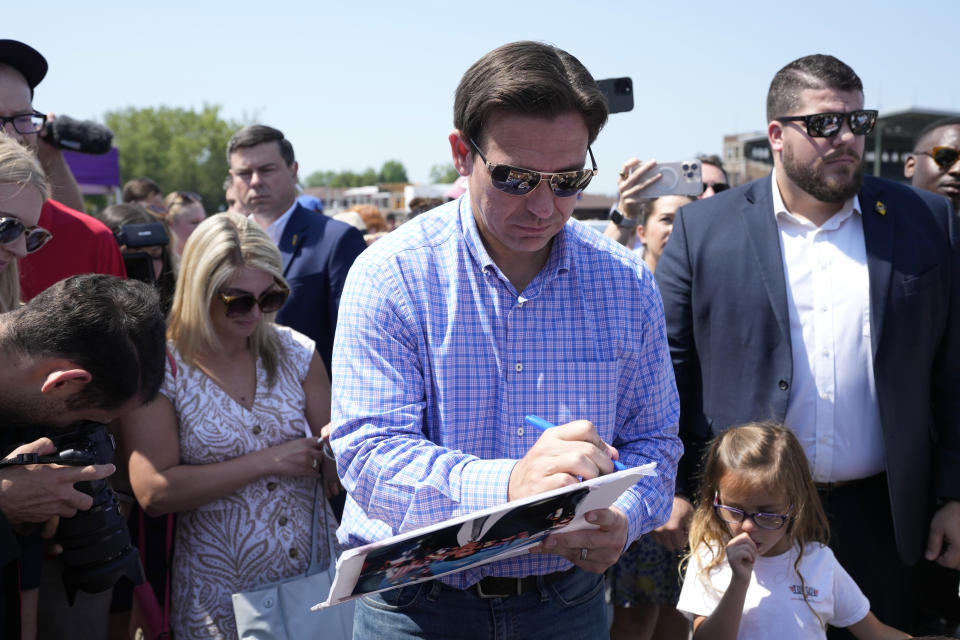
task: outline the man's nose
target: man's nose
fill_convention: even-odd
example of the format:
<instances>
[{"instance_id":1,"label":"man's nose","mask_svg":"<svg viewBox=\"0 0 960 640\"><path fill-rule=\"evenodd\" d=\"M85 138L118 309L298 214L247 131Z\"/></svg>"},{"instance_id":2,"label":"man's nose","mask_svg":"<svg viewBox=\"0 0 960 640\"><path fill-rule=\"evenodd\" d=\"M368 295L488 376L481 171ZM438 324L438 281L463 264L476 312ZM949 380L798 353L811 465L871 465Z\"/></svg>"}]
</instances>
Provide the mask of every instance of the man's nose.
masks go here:
<instances>
[{"instance_id":1,"label":"man's nose","mask_svg":"<svg viewBox=\"0 0 960 640\"><path fill-rule=\"evenodd\" d=\"M552 215L555 209L554 196L548 179L540 179L540 181L532 192L526 196L527 200L527 207L529 211L539 218L546 219Z\"/></svg>"}]
</instances>

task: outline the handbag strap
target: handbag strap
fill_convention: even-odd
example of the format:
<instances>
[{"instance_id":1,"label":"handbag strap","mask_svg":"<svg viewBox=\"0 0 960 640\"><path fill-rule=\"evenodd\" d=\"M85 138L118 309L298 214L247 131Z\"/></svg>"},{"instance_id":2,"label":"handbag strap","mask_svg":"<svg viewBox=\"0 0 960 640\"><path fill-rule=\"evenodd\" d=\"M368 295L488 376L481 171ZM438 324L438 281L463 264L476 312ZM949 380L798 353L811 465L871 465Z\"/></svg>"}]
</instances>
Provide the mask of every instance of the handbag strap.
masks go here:
<instances>
[{"instance_id":1,"label":"handbag strap","mask_svg":"<svg viewBox=\"0 0 960 640\"><path fill-rule=\"evenodd\" d=\"M311 543L311 557L310 564L307 570L307 575L311 575L317 571L317 551L319 536L318 525L318 512L322 513L323 519L323 529L324 535L327 541L329 563L332 568L336 558L336 551L332 538L329 534L328 517L328 511L325 504L326 498L321 490L320 492L321 482L319 479L315 485L314 490L312 524Z\"/></svg>"},{"instance_id":2,"label":"handbag strap","mask_svg":"<svg viewBox=\"0 0 960 640\"><path fill-rule=\"evenodd\" d=\"M170 513L166 516L165 531L165 554L164 558L165 576L165 584L163 602L163 613L161 634L169 632L171 581L172 565L171 561L174 526L174 514ZM138 538L141 564L145 569L146 563L146 538L145 531L146 519L143 509L138 507Z\"/></svg>"}]
</instances>

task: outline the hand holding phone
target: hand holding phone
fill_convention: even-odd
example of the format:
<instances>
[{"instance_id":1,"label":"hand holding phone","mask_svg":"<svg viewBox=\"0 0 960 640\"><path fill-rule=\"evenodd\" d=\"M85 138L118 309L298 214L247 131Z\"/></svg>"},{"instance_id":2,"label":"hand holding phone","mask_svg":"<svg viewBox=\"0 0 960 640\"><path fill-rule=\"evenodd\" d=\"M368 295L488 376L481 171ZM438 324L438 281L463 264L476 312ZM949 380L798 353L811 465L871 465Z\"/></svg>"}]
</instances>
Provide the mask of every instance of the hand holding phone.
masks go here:
<instances>
[{"instance_id":1,"label":"hand holding phone","mask_svg":"<svg viewBox=\"0 0 960 640\"><path fill-rule=\"evenodd\" d=\"M651 198L669 195L699 196L703 190L701 170L701 164L699 160L694 159L679 162L657 163L647 172L661 175L659 179L647 185L637 196L647 198Z\"/></svg>"}]
</instances>

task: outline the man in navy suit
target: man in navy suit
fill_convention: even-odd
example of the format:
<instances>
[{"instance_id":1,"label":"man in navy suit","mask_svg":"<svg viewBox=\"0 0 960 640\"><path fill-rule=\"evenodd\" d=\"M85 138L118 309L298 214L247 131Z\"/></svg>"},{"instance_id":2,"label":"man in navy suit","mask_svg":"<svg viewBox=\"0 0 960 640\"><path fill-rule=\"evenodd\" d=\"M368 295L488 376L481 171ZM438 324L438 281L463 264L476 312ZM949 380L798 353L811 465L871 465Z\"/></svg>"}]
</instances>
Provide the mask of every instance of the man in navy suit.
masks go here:
<instances>
[{"instance_id":1,"label":"man in navy suit","mask_svg":"<svg viewBox=\"0 0 960 640\"><path fill-rule=\"evenodd\" d=\"M291 327L312 338L329 374L331 370L331 355L340 298L345 278L354 260L366 247L362 234L352 227L305 208L298 203L297 175L298 167L291 144L279 130L261 124L242 128L228 142L227 155L235 194L243 207L277 244L283 259L283 273L291 288L290 296L277 316L277 322Z\"/></svg>"},{"instance_id":2,"label":"man in navy suit","mask_svg":"<svg viewBox=\"0 0 960 640\"><path fill-rule=\"evenodd\" d=\"M864 137L875 125L876 112L864 109L862 83L851 68L833 56L813 55L792 62L776 73L767 97L768 137L775 165L771 176L681 208L655 275L664 301L671 350L681 402L680 430L687 448L678 479L678 492L689 497L702 445L710 437L734 425L755 420L783 421L803 443L830 521L834 553L871 600L871 608L883 622L909 631L914 619L915 564L922 555L949 567L960 567L960 271L957 222L946 198L887 181L863 176Z\"/></svg>"}]
</instances>

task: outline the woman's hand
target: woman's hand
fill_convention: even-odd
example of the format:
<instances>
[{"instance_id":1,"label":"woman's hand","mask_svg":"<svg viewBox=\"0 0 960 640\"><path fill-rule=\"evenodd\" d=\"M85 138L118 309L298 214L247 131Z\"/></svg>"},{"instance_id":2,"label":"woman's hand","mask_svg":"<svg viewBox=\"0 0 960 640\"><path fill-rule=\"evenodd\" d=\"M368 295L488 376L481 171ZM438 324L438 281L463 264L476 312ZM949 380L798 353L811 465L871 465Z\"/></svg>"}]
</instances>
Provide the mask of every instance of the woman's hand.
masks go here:
<instances>
[{"instance_id":1,"label":"woman's hand","mask_svg":"<svg viewBox=\"0 0 960 640\"><path fill-rule=\"evenodd\" d=\"M317 476L321 469L321 462L324 458L322 450L321 439L314 437L306 437L289 441L263 450L259 452L269 470L268 474L287 476Z\"/></svg>"},{"instance_id":2,"label":"woman's hand","mask_svg":"<svg viewBox=\"0 0 960 640\"><path fill-rule=\"evenodd\" d=\"M340 494L344 490L338 476L335 457L329 442L331 427L329 423L321 429L321 436L320 440L323 453L323 458L321 468L321 474L323 479L324 493L329 498Z\"/></svg>"}]
</instances>

